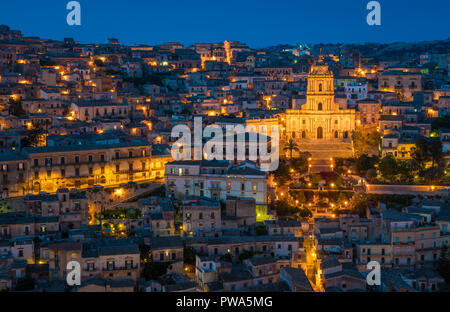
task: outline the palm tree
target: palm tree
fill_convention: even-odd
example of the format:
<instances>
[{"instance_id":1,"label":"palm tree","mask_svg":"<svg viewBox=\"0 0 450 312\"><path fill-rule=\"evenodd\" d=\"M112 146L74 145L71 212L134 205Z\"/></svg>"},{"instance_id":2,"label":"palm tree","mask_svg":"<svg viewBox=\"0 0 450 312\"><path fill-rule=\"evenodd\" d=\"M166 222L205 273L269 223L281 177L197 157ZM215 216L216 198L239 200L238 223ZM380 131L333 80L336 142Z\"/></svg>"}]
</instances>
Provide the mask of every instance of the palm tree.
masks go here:
<instances>
[{"instance_id":1,"label":"palm tree","mask_svg":"<svg viewBox=\"0 0 450 312\"><path fill-rule=\"evenodd\" d=\"M284 148L285 151L289 151L290 153L290 159L294 158L293 157L293 151L295 151L299 152L299 148L297 144L291 139L289 139L289 140L286 144Z\"/></svg>"}]
</instances>

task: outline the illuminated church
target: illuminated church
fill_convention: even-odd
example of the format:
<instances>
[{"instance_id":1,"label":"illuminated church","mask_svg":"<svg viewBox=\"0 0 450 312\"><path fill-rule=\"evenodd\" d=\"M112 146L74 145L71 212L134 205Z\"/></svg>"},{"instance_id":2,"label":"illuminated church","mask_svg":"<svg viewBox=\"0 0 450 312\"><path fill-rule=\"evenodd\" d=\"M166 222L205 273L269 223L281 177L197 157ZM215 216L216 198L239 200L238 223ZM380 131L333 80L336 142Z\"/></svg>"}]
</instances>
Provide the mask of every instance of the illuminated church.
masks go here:
<instances>
[{"instance_id":1,"label":"illuminated church","mask_svg":"<svg viewBox=\"0 0 450 312\"><path fill-rule=\"evenodd\" d=\"M333 73L329 70L327 65L323 63L318 63L312 66L308 79L306 98L306 103L299 108L288 109L283 117L285 125L282 140L286 142L292 139L296 142L301 151L307 151L317 158L353 156L351 135L356 126L356 109L348 109L346 101L338 103L335 101Z\"/></svg>"}]
</instances>

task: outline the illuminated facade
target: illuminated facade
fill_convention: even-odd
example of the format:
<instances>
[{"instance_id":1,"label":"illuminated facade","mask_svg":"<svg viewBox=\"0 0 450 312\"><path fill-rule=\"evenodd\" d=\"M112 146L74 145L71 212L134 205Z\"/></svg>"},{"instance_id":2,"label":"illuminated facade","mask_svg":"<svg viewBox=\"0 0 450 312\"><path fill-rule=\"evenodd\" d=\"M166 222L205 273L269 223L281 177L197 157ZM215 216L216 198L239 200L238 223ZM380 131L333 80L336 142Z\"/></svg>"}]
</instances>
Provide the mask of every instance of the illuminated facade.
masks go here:
<instances>
[{"instance_id":1,"label":"illuminated facade","mask_svg":"<svg viewBox=\"0 0 450 312\"><path fill-rule=\"evenodd\" d=\"M293 140L299 144L301 150L306 150L310 152L314 155L314 150L317 148L321 149L331 143L334 143L334 149L340 152L351 152L351 147L345 146L351 144L351 136L356 127L356 110L347 108L346 104L340 104L335 102L334 95L334 84L333 73L329 70L327 65L321 64L313 66L309 75L306 97L306 103L299 109L290 109L286 111L285 117L285 141ZM309 143L315 144L316 146L301 146ZM317 146L317 142L322 146Z\"/></svg>"},{"instance_id":2,"label":"illuminated facade","mask_svg":"<svg viewBox=\"0 0 450 312\"><path fill-rule=\"evenodd\" d=\"M249 165L233 166L227 161L174 161L166 164L165 179L166 187L169 193L176 197L191 196L198 196L210 198L214 200L226 200L227 196L251 198L255 198L257 209L259 205L265 207L267 204L267 178L265 172Z\"/></svg>"},{"instance_id":3,"label":"illuminated facade","mask_svg":"<svg viewBox=\"0 0 450 312\"><path fill-rule=\"evenodd\" d=\"M153 166L151 160L151 145L143 139L135 137L130 137L118 132L101 135L68 136L58 136L51 146L25 148L22 153L6 153L0 157L2 196L9 197L24 196L29 193L49 192L53 193L62 188L73 188L82 189L99 185L106 187L112 187L132 181L137 182L146 182L158 177L163 177L162 173L164 162L168 161L167 155L156 157ZM157 171L152 174L152 167Z\"/></svg>"}]
</instances>

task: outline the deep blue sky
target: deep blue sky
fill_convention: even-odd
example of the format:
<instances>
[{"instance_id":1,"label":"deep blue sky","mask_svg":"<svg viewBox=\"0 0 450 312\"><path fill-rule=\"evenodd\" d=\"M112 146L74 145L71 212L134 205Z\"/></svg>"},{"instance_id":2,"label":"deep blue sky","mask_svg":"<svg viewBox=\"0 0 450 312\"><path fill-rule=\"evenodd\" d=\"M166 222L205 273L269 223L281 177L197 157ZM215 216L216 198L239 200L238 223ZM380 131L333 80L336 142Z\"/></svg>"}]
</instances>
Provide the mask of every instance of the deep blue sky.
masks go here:
<instances>
[{"instance_id":1,"label":"deep blue sky","mask_svg":"<svg viewBox=\"0 0 450 312\"><path fill-rule=\"evenodd\" d=\"M366 21L367 11L366 6L369 0L177 0L79 0L82 8L82 26L67 26L66 20L68 0L0 0L0 23L22 31L27 36L37 36L59 40L65 37L72 37L83 43L104 43L108 37L115 37L125 44L156 44L171 41L178 41L185 44L197 42L217 42L225 40L239 40L248 44L252 47L262 47L281 43L360 42L383 42L446 39L450 37L450 0L378 0L381 4L381 26L367 26Z\"/></svg>"}]
</instances>

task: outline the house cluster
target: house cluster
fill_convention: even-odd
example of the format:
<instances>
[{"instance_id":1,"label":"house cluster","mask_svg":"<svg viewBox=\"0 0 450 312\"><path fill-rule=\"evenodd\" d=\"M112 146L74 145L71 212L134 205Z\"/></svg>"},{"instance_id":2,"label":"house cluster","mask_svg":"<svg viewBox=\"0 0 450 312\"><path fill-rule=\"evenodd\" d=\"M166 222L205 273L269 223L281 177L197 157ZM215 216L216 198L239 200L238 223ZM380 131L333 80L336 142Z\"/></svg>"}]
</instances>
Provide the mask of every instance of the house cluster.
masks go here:
<instances>
[{"instance_id":1,"label":"house cluster","mask_svg":"<svg viewBox=\"0 0 450 312\"><path fill-rule=\"evenodd\" d=\"M450 150L450 128L433 126L433 120L450 114L449 51L439 43L425 47L426 52L405 53L395 59L384 60L384 56L362 58L361 52L343 45L283 46L253 49L238 41L186 45L176 42L153 45L124 45L113 37L103 44L82 44L69 37L59 41L25 36L19 31L0 24L0 290L111 292L138 291L157 292L182 291L436 291L444 279L435 271L440 249L449 243L449 208L444 201L421 200L396 212L383 206L367 209L365 217L344 213L338 217L307 220L282 220L268 207L275 195L269 175L262 167L278 126L280 142L296 141L304 152L316 148L330 158L328 149L352 155L352 133L379 131L382 137L381 152L403 159L411 158L411 150L419 137L442 141L445 158ZM186 126L193 134L193 140L202 147L214 136L210 133L195 135L200 116L202 129L213 124L219 129L256 127L242 136L231 134L237 146L224 148L224 155L231 152L235 159L211 161L203 150L191 159L177 159L171 152L180 144L172 133L175 126ZM367 285L367 263L377 260L381 266L381 285L374 287ZM73 262L79 263L81 284L69 287L65 279ZM162 193L154 190L155 183L162 187ZM194 155L198 146L194 144L190 154Z\"/></svg>"}]
</instances>

